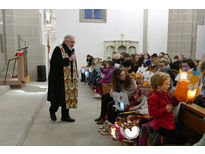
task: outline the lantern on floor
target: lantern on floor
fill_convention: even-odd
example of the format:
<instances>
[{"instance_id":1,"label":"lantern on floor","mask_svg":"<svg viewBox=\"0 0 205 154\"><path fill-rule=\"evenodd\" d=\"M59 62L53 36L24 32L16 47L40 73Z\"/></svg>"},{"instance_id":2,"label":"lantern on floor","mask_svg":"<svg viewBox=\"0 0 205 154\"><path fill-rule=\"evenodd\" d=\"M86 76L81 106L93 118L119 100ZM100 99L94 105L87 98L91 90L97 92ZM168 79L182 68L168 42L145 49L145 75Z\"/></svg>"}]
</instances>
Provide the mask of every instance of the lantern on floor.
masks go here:
<instances>
[{"instance_id":1,"label":"lantern on floor","mask_svg":"<svg viewBox=\"0 0 205 154\"><path fill-rule=\"evenodd\" d=\"M111 138L117 141L120 141L124 139L124 138L120 131L120 126L118 126L118 125L115 121L115 124L112 124L110 128L110 134Z\"/></svg>"},{"instance_id":2,"label":"lantern on floor","mask_svg":"<svg viewBox=\"0 0 205 154\"><path fill-rule=\"evenodd\" d=\"M138 123L138 121L134 120L132 121L128 121L125 125L124 129L123 130L123 134L125 138L130 140L133 139L137 138L138 134L139 136L140 129Z\"/></svg>"},{"instance_id":3,"label":"lantern on floor","mask_svg":"<svg viewBox=\"0 0 205 154\"><path fill-rule=\"evenodd\" d=\"M120 134L124 137L122 138L125 138L129 140L137 138L137 135L138 137L140 131L139 124L138 125L139 121L134 120L132 121L125 122L119 121L114 122L119 126L120 130Z\"/></svg>"}]
</instances>

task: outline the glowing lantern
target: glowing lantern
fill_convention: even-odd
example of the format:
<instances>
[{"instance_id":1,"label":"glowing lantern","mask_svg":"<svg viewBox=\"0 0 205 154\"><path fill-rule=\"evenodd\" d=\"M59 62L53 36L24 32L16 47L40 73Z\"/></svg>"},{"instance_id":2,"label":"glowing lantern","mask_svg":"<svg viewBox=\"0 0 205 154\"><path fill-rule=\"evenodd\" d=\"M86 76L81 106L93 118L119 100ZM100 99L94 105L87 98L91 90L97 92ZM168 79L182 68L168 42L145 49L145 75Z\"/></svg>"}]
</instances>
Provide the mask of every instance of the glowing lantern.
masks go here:
<instances>
[{"instance_id":1,"label":"glowing lantern","mask_svg":"<svg viewBox=\"0 0 205 154\"><path fill-rule=\"evenodd\" d=\"M120 132L120 128L117 124L116 122L115 124L111 125L110 130L110 134L111 138L115 140L120 141L125 138L123 136Z\"/></svg>"},{"instance_id":2,"label":"glowing lantern","mask_svg":"<svg viewBox=\"0 0 205 154\"><path fill-rule=\"evenodd\" d=\"M189 89L187 93L187 97L188 101L193 102L196 95L197 89L191 90Z\"/></svg>"},{"instance_id":3,"label":"glowing lantern","mask_svg":"<svg viewBox=\"0 0 205 154\"><path fill-rule=\"evenodd\" d=\"M112 125L110 128L110 134L113 139L117 139L116 130L117 132L115 125Z\"/></svg>"},{"instance_id":4,"label":"glowing lantern","mask_svg":"<svg viewBox=\"0 0 205 154\"><path fill-rule=\"evenodd\" d=\"M176 89L173 94L176 99L181 102L187 102L188 101L187 98L187 94L189 82L187 81L179 81L177 84Z\"/></svg>"},{"instance_id":5,"label":"glowing lantern","mask_svg":"<svg viewBox=\"0 0 205 154\"><path fill-rule=\"evenodd\" d=\"M186 81L188 78L188 73L187 72L184 72L180 73L180 75L179 80L183 81L184 79Z\"/></svg>"},{"instance_id":6,"label":"glowing lantern","mask_svg":"<svg viewBox=\"0 0 205 154\"><path fill-rule=\"evenodd\" d=\"M199 76L197 75L192 75L194 74L193 71L187 72L181 72L181 70L180 70L178 83L177 84L176 89L173 94L174 94L175 97L178 101L183 102L193 102L198 95L200 91L198 86L199 80Z\"/></svg>"},{"instance_id":7,"label":"glowing lantern","mask_svg":"<svg viewBox=\"0 0 205 154\"><path fill-rule=\"evenodd\" d=\"M138 125L139 124L135 122L137 121L131 121L133 122L129 121L128 123L124 123L124 125L121 125L124 127L120 127L120 131L123 136L127 139L133 139L137 138L138 134L139 136L140 129Z\"/></svg>"},{"instance_id":8,"label":"glowing lantern","mask_svg":"<svg viewBox=\"0 0 205 154\"><path fill-rule=\"evenodd\" d=\"M127 128L124 130L124 135L126 139L132 139L137 138L138 134L139 136L140 128L136 126L133 126L131 129L131 130Z\"/></svg>"},{"instance_id":9,"label":"glowing lantern","mask_svg":"<svg viewBox=\"0 0 205 154\"><path fill-rule=\"evenodd\" d=\"M128 139L133 139L137 138L138 134L139 136L140 129L138 123L140 122L135 120L126 122L121 119L122 120L117 120L115 123L115 125L112 125L110 128L110 132L111 136L113 139L121 141L121 140L125 138Z\"/></svg>"}]
</instances>

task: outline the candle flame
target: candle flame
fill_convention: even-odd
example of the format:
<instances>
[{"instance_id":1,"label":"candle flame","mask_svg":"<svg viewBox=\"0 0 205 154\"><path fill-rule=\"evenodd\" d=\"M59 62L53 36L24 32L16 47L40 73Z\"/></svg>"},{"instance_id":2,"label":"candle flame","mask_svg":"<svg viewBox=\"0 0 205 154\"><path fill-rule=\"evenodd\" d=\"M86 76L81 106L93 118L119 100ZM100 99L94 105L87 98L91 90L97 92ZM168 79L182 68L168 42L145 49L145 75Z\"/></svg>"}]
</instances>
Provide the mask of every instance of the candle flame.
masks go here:
<instances>
[{"instance_id":1,"label":"candle flame","mask_svg":"<svg viewBox=\"0 0 205 154\"><path fill-rule=\"evenodd\" d=\"M191 90L189 88L187 95L188 100L191 101L196 95L196 93L197 89Z\"/></svg>"},{"instance_id":2,"label":"candle flame","mask_svg":"<svg viewBox=\"0 0 205 154\"><path fill-rule=\"evenodd\" d=\"M114 137L112 138L116 139L116 134L115 136L116 128L115 127L111 127L111 133L110 134Z\"/></svg>"}]
</instances>

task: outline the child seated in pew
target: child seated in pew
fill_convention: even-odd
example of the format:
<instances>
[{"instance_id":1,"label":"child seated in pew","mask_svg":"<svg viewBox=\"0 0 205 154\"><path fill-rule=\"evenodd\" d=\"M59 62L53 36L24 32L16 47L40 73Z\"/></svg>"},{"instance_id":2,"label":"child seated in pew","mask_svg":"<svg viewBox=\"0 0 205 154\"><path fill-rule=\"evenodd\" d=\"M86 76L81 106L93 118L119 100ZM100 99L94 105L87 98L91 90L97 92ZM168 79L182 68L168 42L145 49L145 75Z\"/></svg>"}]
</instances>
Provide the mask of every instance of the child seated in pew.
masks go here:
<instances>
[{"instance_id":1,"label":"child seated in pew","mask_svg":"<svg viewBox=\"0 0 205 154\"><path fill-rule=\"evenodd\" d=\"M133 107L129 108L130 111L135 110L137 111L134 113L144 115L149 115L148 106L147 100L151 95L153 91L153 90L150 84L149 84L147 85L146 86L141 88L141 94L142 92L141 100L140 104L137 105Z\"/></svg>"},{"instance_id":2,"label":"child seated in pew","mask_svg":"<svg viewBox=\"0 0 205 154\"><path fill-rule=\"evenodd\" d=\"M194 102L196 104L200 106L205 108L205 61L202 61L199 65L199 69L201 73L200 77L201 75L199 82L199 86L201 86L201 90L199 96L197 96Z\"/></svg>"},{"instance_id":3,"label":"child seated in pew","mask_svg":"<svg viewBox=\"0 0 205 154\"><path fill-rule=\"evenodd\" d=\"M102 61L104 62L98 61L95 59L95 61L93 61L91 65L87 68L86 77L86 81L85 79L86 83L91 84L89 83L93 81L91 81L92 79L92 78L96 76L95 74L97 71L99 75L101 78L101 74L100 67L104 66L102 67L106 67L106 65L107 61Z\"/></svg>"},{"instance_id":4,"label":"child seated in pew","mask_svg":"<svg viewBox=\"0 0 205 154\"><path fill-rule=\"evenodd\" d=\"M86 73L88 73L88 69L92 64L94 58L90 55L88 54L86 59L87 65L81 68L81 82L85 82L87 75Z\"/></svg>"},{"instance_id":5,"label":"child seated in pew","mask_svg":"<svg viewBox=\"0 0 205 154\"><path fill-rule=\"evenodd\" d=\"M102 76L101 74L102 79L96 82L96 94L92 97L101 97L102 93L102 84L105 83L110 83L111 81L112 73L114 68L113 65L114 65L112 61L107 61L106 63L106 67L104 68L105 67L100 67L100 72L101 70Z\"/></svg>"},{"instance_id":6,"label":"child seated in pew","mask_svg":"<svg viewBox=\"0 0 205 154\"><path fill-rule=\"evenodd\" d=\"M137 73L136 76L135 80L136 78L137 90L135 94L135 99L142 97L141 96L141 91L140 90L142 86L144 83L144 78L141 73Z\"/></svg>"},{"instance_id":7,"label":"child seated in pew","mask_svg":"<svg viewBox=\"0 0 205 154\"><path fill-rule=\"evenodd\" d=\"M146 123L151 120L153 119L151 118L153 117L149 116L148 105L147 100L152 94L153 90L150 84L148 84L143 87L141 89L142 96L141 97L141 102L137 105L128 109L131 111L135 111L135 112L130 114L130 115L127 116L127 118L128 122L130 118L133 117L133 113L134 115L138 120L139 122L139 127L141 127L141 125Z\"/></svg>"},{"instance_id":8,"label":"child seated in pew","mask_svg":"<svg viewBox=\"0 0 205 154\"><path fill-rule=\"evenodd\" d=\"M156 72L151 78L151 85L154 91L152 94L148 99L148 105L149 113L153 118L153 129L161 135L161 138L158 138L158 143L153 145L158 145L166 143L167 144L183 144L187 142L187 138L180 132L175 128L173 106L177 106L179 102L168 93L168 90L170 86L170 77L168 74L160 72Z\"/></svg>"},{"instance_id":9,"label":"child seated in pew","mask_svg":"<svg viewBox=\"0 0 205 154\"><path fill-rule=\"evenodd\" d=\"M96 86L96 82L102 79L101 75L100 66L101 64L98 60L98 58L96 58L95 58L93 63L92 61L92 66L93 70L89 78L89 80L88 85L89 85L93 88L97 87Z\"/></svg>"}]
</instances>

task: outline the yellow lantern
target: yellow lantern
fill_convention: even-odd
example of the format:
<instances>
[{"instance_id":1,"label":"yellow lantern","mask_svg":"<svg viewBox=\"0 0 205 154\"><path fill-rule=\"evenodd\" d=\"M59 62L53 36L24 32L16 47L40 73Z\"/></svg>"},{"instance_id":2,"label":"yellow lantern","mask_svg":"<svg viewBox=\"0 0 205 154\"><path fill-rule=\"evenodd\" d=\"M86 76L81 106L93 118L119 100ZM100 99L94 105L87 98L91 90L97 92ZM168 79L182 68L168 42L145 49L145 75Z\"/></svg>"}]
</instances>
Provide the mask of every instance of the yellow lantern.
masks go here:
<instances>
[{"instance_id":1,"label":"yellow lantern","mask_svg":"<svg viewBox=\"0 0 205 154\"><path fill-rule=\"evenodd\" d=\"M194 97L195 99L197 89L191 90L189 89L187 93L187 98L189 102L192 102L193 100Z\"/></svg>"}]
</instances>

